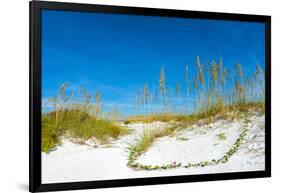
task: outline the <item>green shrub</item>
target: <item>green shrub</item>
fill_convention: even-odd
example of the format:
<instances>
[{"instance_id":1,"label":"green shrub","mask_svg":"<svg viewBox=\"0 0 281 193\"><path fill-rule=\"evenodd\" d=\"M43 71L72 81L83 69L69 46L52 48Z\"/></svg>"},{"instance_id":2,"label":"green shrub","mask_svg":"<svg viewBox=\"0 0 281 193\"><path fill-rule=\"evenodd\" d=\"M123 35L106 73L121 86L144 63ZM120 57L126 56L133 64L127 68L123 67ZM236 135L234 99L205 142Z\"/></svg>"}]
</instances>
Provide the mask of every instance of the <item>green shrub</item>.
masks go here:
<instances>
[{"instance_id":1,"label":"green shrub","mask_svg":"<svg viewBox=\"0 0 281 193\"><path fill-rule=\"evenodd\" d=\"M130 122L131 121L127 120L123 123L126 125L130 124Z\"/></svg>"}]
</instances>

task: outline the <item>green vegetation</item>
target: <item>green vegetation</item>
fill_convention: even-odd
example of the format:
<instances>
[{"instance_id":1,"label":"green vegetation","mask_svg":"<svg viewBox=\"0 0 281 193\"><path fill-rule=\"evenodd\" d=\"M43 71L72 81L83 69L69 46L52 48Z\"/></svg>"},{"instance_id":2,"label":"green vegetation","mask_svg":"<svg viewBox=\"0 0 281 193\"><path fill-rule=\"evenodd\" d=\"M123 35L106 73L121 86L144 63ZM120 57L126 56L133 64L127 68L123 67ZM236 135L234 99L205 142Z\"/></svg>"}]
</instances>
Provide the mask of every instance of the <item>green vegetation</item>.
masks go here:
<instances>
[{"instance_id":1,"label":"green vegetation","mask_svg":"<svg viewBox=\"0 0 281 193\"><path fill-rule=\"evenodd\" d=\"M171 135L175 130L175 129L179 127L173 125L169 127L149 129L144 130L135 143L130 145L129 147L129 151L132 152L133 152L138 155L140 155L148 150L148 149L156 139L164 136Z\"/></svg>"},{"instance_id":2,"label":"green vegetation","mask_svg":"<svg viewBox=\"0 0 281 193\"><path fill-rule=\"evenodd\" d=\"M217 136L219 140L226 140L226 138L225 133L219 133Z\"/></svg>"},{"instance_id":3,"label":"green vegetation","mask_svg":"<svg viewBox=\"0 0 281 193\"><path fill-rule=\"evenodd\" d=\"M189 139L185 137L177 137L176 139L180 141L188 141Z\"/></svg>"},{"instance_id":4,"label":"green vegetation","mask_svg":"<svg viewBox=\"0 0 281 193\"><path fill-rule=\"evenodd\" d=\"M74 94L67 94L67 83L64 83L61 87L59 92L56 97L49 99L49 102L53 107L52 111L47 112L43 112L42 117L42 152L48 152L58 144L61 136L69 137L74 138L82 142L89 139L95 139L105 143L109 142L109 140L114 139L129 132L127 129L122 127L114 120L117 116L112 116L118 114L115 111L109 112L111 120L107 119L104 114L102 117L101 93L97 92L94 97L94 101L92 101L92 97L85 89L81 92L83 95L81 103L75 103L71 101L71 96Z\"/></svg>"}]
</instances>

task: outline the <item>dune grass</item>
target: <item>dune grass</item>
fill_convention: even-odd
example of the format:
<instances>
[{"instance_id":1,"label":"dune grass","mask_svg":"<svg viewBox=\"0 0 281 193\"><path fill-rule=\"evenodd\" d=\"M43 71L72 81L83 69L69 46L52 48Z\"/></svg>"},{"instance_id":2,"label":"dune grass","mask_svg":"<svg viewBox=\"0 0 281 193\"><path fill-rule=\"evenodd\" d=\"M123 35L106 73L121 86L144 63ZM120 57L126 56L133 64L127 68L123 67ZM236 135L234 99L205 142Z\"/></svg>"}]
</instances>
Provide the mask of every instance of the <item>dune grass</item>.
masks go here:
<instances>
[{"instance_id":1,"label":"dune grass","mask_svg":"<svg viewBox=\"0 0 281 193\"><path fill-rule=\"evenodd\" d=\"M235 64L233 68L224 65L221 57L217 62L213 60L209 63L202 64L198 55L195 64L196 65L185 65L185 69L183 68L182 77L185 77L185 84L182 85L176 81L169 79L168 69L162 67L159 74L158 83L155 82L151 87L146 82L143 88L140 88L135 100L136 114L140 114L140 116L129 117L130 120L155 121L153 120L168 121L173 119L176 117L180 118L183 115L205 114L204 118L211 116L215 113L232 110L237 107L242 110L252 104L264 103L265 94L264 83L265 82L264 71L258 63L255 70L253 73L243 71L243 67L242 64Z\"/></svg>"},{"instance_id":2,"label":"dune grass","mask_svg":"<svg viewBox=\"0 0 281 193\"><path fill-rule=\"evenodd\" d=\"M60 120L56 121L55 113L49 113L42 116L42 151L46 152L50 150L56 146L59 142L60 136L62 136L79 139L79 140L84 141L89 139L93 139L98 140L105 143L112 139L115 139L120 136L126 134L130 131L116 123L108 120L98 119L94 116L89 115L89 114L82 111L76 110L67 110L65 111L59 112L59 119Z\"/></svg>"},{"instance_id":3,"label":"dune grass","mask_svg":"<svg viewBox=\"0 0 281 193\"><path fill-rule=\"evenodd\" d=\"M168 127L162 127L147 129L145 129L136 141L136 142L131 144L129 147L129 151L135 153L133 154L141 155L141 154L146 152L156 139L162 137L169 135L171 135L177 127L178 126L172 125Z\"/></svg>"},{"instance_id":4,"label":"dune grass","mask_svg":"<svg viewBox=\"0 0 281 193\"><path fill-rule=\"evenodd\" d=\"M243 119L247 121L247 117L254 112L264 113L264 103L260 102L251 102L242 105L238 104L230 106L226 109L213 111L207 118L205 112L190 114L192 115L173 115L171 114L163 116L164 115L137 116L133 117L133 119L128 122L142 122L151 123L155 121L163 120L163 117L165 117L165 122L168 122L167 126L165 127L153 129L148 129L144 130L137 140L128 147L129 151L128 166L135 168L144 169L152 169L151 166L144 166L136 163L136 159L148 150L153 144L157 139L166 136L172 136L176 132L180 130L185 129L194 124L207 124L221 119L230 121ZM221 133L217 135L219 140L225 140L226 138L225 133ZM173 164L168 166L163 169L178 167L181 165ZM160 169L160 166L156 166L152 168L155 169ZM245 134L243 131L243 138ZM199 163L204 165L206 163ZM188 140L187 138L182 140ZM217 162L220 163L220 161Z\"/></svg>"},{"instance_id":5,"label":"dune grass","mask_svg":"<svg viewBox=\"0 0 281 193\"><path fill-rule=\"evenodd\" d=\"M205 123L211 122L215 119L220 119L218 118L232 120L238 119L242 116L248 113L253 112L257 112L264 113L265 111L265 107L264 102L258 101L256 102L249 102L241 104L237 104L225 106L225 108L213 108L208 111L207 115L206 112L196 112L191 114L183 115L185 114L167 113L157 113L144 115L140 115L130 116L126 118L126 124L135 123L151 123L156 121L167 122L175 122L188 123L192 124L197 121L201 120Z\"/></svg>"},{"instance_id":6,"label":"dune grass","mask_svg":"<svg viewBox=\"0 0 281 193\"><path fill-rule=\"evenodd\" d=\"M71 101L71 95L73 94L68 94L67 89L67 84L63 83L56 97L51 98L49 101L53 107L50 111L42 113L42 144L41 148L43 152L47 152L51 150L60 143L60 139L63 135L63 137L73 138L81 142L91 139L97 140L103 143L106 143L113 139L113 140L122 135L128 134L129 132L128 128L123 127L117 122L116 122L114 117L117 117L118 112L117 114L116 110L109 112L110 118L102 117L101 114L103 113L102 108L101 99L101 95L98 91L93 98L86 90L82 90L82 101L75 100Z\"/></svg>"},{"instance_id":7,"label":"dune grass","mask_svg":"<svg viewBox=\"0 0 281 193\"><path fill-rule=\"evenodd\" d=\"M149 148L158 138L172 135L176 132L183 129L187 128L193 124L197 123L204 124L208 124L215 121L220 119L232 121L248 117L250 113L255 112L259 112L264 114L265 108L263 102L249 102L246 104L237 104L229 106L223 109L216 108L209 112L208 116L203 112L196 113L189 115L165 114L156 114L152 115L140 116L136 116L128 117L126 122L129 123L139 122L144 123L152 123L156 121L160 121L169 123L168 126L160 128L148 129L144 130L136 142L130 145L129 149L132 155L138 156L146 152ZM222 140L226 137L222 134L217 137Z\"/></svg>"},{"instance_id":8,"label":"dune grass","mask_svg":"<svg viewBox=\"0 0 281 193\"><path fill-rule=\"evenodd\" d=\"M155 88L155 97L146 82L145 88L141 88L136 98L136 115L127 117L127 122L143 122L147 123L156 121L169 122L193 122L202 119L210 122L217 115L223 118L228 118L236 119L236 116L240 116L238 112L258 111L264 113L264 97L265 99L264 71L258 63L256 66L256 70L251 74L244 75L242 64L236 64L234 69L224 66L221 57L217 63L213 59L210 63L202 64L198 55L196 62L193 75L189 73L190 66L186 65L183 74L185 77L185 93L182 86L177 82L168 83L166 79L166 72L163 65L160 72L158 87ZM154 109L151 106L159 107ZM148 95L152 100L148 100ZM174 84L174 90L171 85Z\"/></svg>"}]
</instances>

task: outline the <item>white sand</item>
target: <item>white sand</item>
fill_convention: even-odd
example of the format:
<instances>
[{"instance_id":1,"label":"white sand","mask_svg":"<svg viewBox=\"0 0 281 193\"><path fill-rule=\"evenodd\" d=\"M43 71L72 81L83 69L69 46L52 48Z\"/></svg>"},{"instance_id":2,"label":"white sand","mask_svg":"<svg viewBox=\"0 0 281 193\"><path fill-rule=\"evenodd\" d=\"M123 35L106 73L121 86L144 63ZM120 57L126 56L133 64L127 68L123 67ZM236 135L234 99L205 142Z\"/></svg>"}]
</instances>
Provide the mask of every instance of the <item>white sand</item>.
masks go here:
<instances>
[{"instance_id":1,"label":"white sand","mask_svg":"<svg viewBox=\"0 0 281 193\"><path fill-rule=\"evenodd\" d=\"M201 167L195 168L181 168L164 170L144 171L136 171L127 167L128 149L127 151L128 144L134 142L137 136L145 129L150 129L162 127L166 124L158 122L151 124L130 124L129 126L134 132L127 136L122 137L113 143L111 147L101 147L95 148L88 145L82 145L76 144L67 139L63 139L62 145L57 147L57 149L49 153L42 153L42 183L48 183L69 182L116 179L164 176L212 173L264 170L265 165L264 144L264 116L254 115L248 125L249 132L237 153L234 154L227 163L214 166ZM221 120L211 124L199 126L195 125L182 131L171 137L164 137L155 142L151 148L144 154L137 161L143 164L160 165L174 162L174 161L183 163L192 162L197 162L219 158L231 148L241 131L242 123L236 122L227 122ZM227 139L221 141L217 135L223 132Z\"/></svg>"}]
</instances>

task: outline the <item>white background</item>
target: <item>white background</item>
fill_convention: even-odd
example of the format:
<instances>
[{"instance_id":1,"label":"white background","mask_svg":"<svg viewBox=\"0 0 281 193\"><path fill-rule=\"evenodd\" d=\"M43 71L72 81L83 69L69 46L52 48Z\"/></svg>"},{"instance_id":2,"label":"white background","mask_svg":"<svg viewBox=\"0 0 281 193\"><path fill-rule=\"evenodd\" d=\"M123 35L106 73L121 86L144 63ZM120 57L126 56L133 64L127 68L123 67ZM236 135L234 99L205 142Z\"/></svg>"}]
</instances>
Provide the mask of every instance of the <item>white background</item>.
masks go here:
<instances>
[{"instance_id":1,"label":"white background","mask_svg":"<svg viewBox=\"0 0 281 193\"><path fill-rule=\"evenodd\" d=\"M28 0L4 0L0 2L0 192L7 193L28 192L28 86L28 81L29 71L28 67L29 53L28 47L29 37L28 4ZM280 124L281 118L279 114L281 97L281 65L280 61L281 33L281 13L278 0L174 0L101 0L77 0L74 2L83 2L103 4L149 7L194 10L256 14L264 14L272 16L272 148L273 156L272 163L272 178L207 182L181 184L118 188L92 190L74 191L78 192L116 193L121 191L126 193L133 192L145 193L166 192L214 192L218 193L239 192L275 192L280 188L281 170L281 158L280 154L281 140L281 131Z\"/></svg>"}]
</instances>

